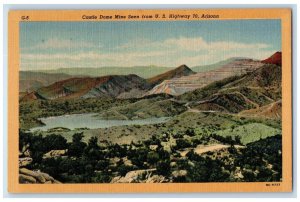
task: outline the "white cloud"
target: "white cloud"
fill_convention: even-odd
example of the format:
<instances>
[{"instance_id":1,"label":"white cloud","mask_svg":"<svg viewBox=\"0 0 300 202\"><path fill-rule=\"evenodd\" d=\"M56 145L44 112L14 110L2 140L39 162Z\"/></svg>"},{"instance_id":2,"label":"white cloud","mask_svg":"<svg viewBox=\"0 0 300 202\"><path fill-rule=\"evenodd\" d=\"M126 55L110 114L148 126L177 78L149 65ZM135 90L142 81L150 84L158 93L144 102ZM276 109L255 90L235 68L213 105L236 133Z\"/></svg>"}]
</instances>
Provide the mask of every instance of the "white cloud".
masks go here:
<instances>
[{"instance_id":1,"label":"white cloud","mask_svg":"<svg viewBox=\"0 0 300 202\"><path fill-rule=\"evenodd\" d=\"M146 49L144 48L153 49L178 49L188 51L194 51L213 50L217 49L228 50L233 50L246 49L248 50L254 48L258 49L267 48L270 46L268 44L260 43L251 43L253 44L242 43L231 41L219 41L209 42L205 41L202 37L189 38L185 37L181 37L179 38L175 38L167 39L161 42L142 39L129 42L117 48L118 49L122 50L127 49L127 50L134 49Z\"/></svg>"},{"instance_id":2,"label":"white cloud","mask_svg":"<svg viewBox=\"0 0 300 202\"><path fill-rule=\"evenodd\" d=\"M43 54L39 53L35 54L22 51L21 58L21 68L29 69L46 68L52 69L61 67L62 63L66 67L88 67L115 66L153 65L174 67L182 64L186 64L189 66L212 64L231 57L247 57L255 59L265 59L278 50L272 50L270 45L262 43L243 43L231 41L219 41L209 42L200 37L190 38L182 37L180 38L173 38L162 41L152 41L143 39L132 41L116 48L110 52L98 52L102 50L93 50L92 48L87 52L69 53L71 52L50 54ZM63 48L75 46L88 48L95 46L92 44L82 42L82 44L62 40L52 39L40 44L40 48Z\"/></svg>"},{"instance_id":3,"label":"white cloud","mask_svg":"<svg viewBox=\"0 0 300 202\"><path fill-rule=\"evenodd\" d=\"M41 42L37 44L27 48L22 48L25 50L35 50L56 49L63 49L80 48L88 48L101 47L101 45L99 43L98 46L95 44L83 41L79 41L72 39L64 39L52 38Z\"/></svg>"}]
</instances>

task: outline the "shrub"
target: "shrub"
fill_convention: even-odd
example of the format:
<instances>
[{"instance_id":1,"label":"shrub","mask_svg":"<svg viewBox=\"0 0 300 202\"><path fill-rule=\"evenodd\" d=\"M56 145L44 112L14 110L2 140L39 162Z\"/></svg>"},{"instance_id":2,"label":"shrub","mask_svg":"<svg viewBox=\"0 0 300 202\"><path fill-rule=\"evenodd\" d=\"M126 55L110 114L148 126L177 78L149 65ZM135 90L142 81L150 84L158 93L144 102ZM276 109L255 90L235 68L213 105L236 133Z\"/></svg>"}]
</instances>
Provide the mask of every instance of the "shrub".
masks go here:
<instances>
[{"instance_id":1,"label":"shrub","mask_svg":"<svg viewBox=\"0 0 300 202\"><path fill-rule=\"evenodd\" d=\"M170 165L170 161L168 160L163 160L165 161L160 161L158 162L156 167L157 171L157 174L165 176L168 176L170 173L171 169Z\"/></svg>"},{"instance_id":2,"label":"shrub","mask_svg":"<svg viewBox=\"0 0 300 202\"><path fill-rule=\"evenodd\" d=\"M148 163L153 165L157 163L159 159L159 154L156 152L152 151L148 153L147 156L147 161Z\"/></svg>"},{"instance_id":3,"label":"shrub","mask_svg":"<svg viewBox=\"0 0 300 202\"><path fill-rule=\"evenodd\" d=\"M68 155L78 157L82 156L83 153L86 146L86 143L82 142L83 134L84 133L75 133L72 138L72 142L69 147L68 150Z\"/></svg>"},{"instance_id":4,"label":"shrub","mask_svg":"<svg viewBox=\"0 0 300 202\"><path fill-rule=\"evenodd\" d=\"M121 165L117 168L118 173L122 176L125 176L128 172L132 170L132 168L133 167L129 166L123 164Z\"/></svg>"},{"instance_id":5,"label":"shrub","mask_svg":"<svg viewBox=\"0 0 300 202\"><path fill-rule=\"evenodd\" d=\"M44 145L47 151L54 150L59 150L66 149L67 147L67 140L63 137L60 135L53 134L46 136L44 139Z\"/></svg>"},{"instance_id":6,"label":"shrub","mask_svg":"<svg viewBox=\"0 0 300 202\"><path fill-rule=\"evenodd\" d=\"M184 139L177 139L176 142L176 147L174 148L178 149L182 149L190 147L191 145L189 141Z\"/></svg>"}]
</instances>

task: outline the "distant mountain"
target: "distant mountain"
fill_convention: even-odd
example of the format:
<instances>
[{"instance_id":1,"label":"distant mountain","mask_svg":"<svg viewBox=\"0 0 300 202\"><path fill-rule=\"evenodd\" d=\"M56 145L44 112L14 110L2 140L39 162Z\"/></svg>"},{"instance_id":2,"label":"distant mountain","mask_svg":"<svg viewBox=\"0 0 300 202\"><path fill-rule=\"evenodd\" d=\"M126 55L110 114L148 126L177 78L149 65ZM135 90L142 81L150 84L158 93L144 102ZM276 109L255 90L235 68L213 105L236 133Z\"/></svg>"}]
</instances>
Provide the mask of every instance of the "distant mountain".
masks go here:
<instances>
[{"instance_id":1,"label":"distant mountain","mask_svg":"<svg viewBox=\"0 0 300 202\"><path fill-rule=\"evenodd\" d=\"M164 73L173 69L172 67L161 66L149 65L143 66L127 66L129 67L123 66L115 66L93 67L80 67L66 68L62 68L51 70L37 70L35 71L33 70L29 72L36 72L56 74L65 74L69 75L73 77L84 77L88 76L93 77L97 77L109 75L122 75L135 74L143 78L147 79L156 76L156 75ZM242 58L229 58L229 59L222 61L209 65L200 65L189 68L195 72L202 72L209 71L215 69L232 61L238 59L244 59Z\"/></svg>"},{"instance_id":2,"label":"distant mountain","mask_svg":"<svg viewBox=\"0 0 300 202\"><path fill-rule=\"evenodd\" d=\"M238 60L248 59L249 58L237 57L231 57L233 58L229 58L225 60L220 61L216 63L208 65L200 65L191 67L192 70L196 72L205 72L217 69L223 66Z\"/></svg>"},{"instance_id":3,"label":"distant mountain","mask_svg":"<svg viewBox=\"0 0 300 202\"><path fill-rule=\"evenodd\" d=\"M101 67L97 68L85 67L67 68L63 68L52 70L44 70L40 72L49 73L61 73L71 75L74 77L90 76L91 77L98 77L110 75L122 75L135 74L143 78L149 78L155 76L155 75L163 73L172 69L173 68L158 66L151 65L147 66L143 66L121 67L113 67L115 66L109 67Z\"/></svg>"},{"instance_id":4,"label":"distant mountain","mask_svg":"<svg viewBox=\"0 0 300 202\"><path fill-rule=\"evenodd\" d=\"M173 95L180 95L186 92L192 91L196 89L201 88L211 83L216 81L221 80L227 77L244 74L248 72L251 72L263 65L260 61L256 61L251 59L242 59L236 58L233 60L231 59L227 61L229 63L219 63L223 65L221 65L217 68L214 67L214 69L209 71L203 72L199 72L195 74L194 73L187 76L182 76L178 78L165 79L160 83L152 88L147 94L156 94L165 93Z\"/></svg>"},{"instance_id":5,"label":"distant mountain","mask_svg":"<svg viewBox=\"0 0 300 202\"><path fill-rule=\"evenodd\" d=\"M178 78L184 76L186 76L191 75L196 73L190 69L190 68L185 65L182 65L176 68L171 70L148 79L146 80L153 86L158 84L164 81L165 80L169 79Z\"/></svg>"},{"instance_id":6,"label":"distant mountain","mask_svg":"<svg viewBox=\"0 0 300 202\"><path fill-rule=\"evenodd\" d=\"M45 73L41 72L25 71L20 71L19 74L20 77L19 82L19 91L22 92L31 92L40 88L44 86L47 86L61 80L67 79L73 77L71 76L66 74L58 73Z\"/></svg>"},{"instance_id":7,"label":"distant mountain","mask_svg":"<svg viewBox=\"0 0 300 202\"><path fill-rule=\"evenodd\" d=\"M264 60L262 60L263 63L272 64L278 65L281 66L282 64L282 54L281 52L277 52L275 53L270 57Z\"/></svg>"},{"instance_id":8,"label":"distant mountain","mask_svg":"<svg viewBox=\"0 0 300 202\"><path fill-rule=\"evenodd\" d=\"M40 88L34 92L35 97L46 99L61 99L82 98L105 97L110 97L117 98L121 93L129 92L135 89L140 91L144 91L144 93L148 90L150 86L146 80L136 75L131 74L126 76L120 75L115 75L100 77L94 77L72 78L60 81L48 86ZM131 97L139 97L139 95L132 94ZM33 97L33 95L30 96Z\"/></svg>"}]
</instances>

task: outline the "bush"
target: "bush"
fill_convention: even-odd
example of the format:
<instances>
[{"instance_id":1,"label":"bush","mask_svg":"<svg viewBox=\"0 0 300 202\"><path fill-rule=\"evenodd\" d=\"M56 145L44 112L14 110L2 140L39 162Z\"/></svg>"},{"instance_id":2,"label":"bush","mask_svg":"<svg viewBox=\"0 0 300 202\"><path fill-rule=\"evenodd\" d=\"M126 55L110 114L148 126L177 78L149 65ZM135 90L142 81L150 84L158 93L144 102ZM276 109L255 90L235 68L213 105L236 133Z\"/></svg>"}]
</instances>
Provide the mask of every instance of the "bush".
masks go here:
<instances>
[{"instance_id":1,"label":"bush","mask_svg":"<svg viewBox=\"0 0 300 202\"><path fill-rule=\"evenodd\" d=\"M191 143L187 140L183 139L178 139L176 140L176 144L175 148L178 149L182 149L186 148L191 147Z\"/></svg>"},{"instance_id":2,"label":"bush","mask_svg":"<svg viewBox=\"0 0 300 202\"><path fill-rule=\"evenodd\" d=\"M159 154L156 152L152 151L148 153L147 156L147 161L148 163L153 165L157 163L159 159Z\"/></svg>"},{"instance_id":3,"label":"bush","mask_svg":"<svg viewBox=\"0 0 300 202\"><path fill-rule=\"evenodd\" d=\"M121 176L125 176L128 172L132 170L132 168L133 167L129 166L123 164L121 165L117 168L117 171Z\"/></svg>"},{"instance_id":4,"label":"bush","mask_svg":"<svg viewBox=\"0 0 300 202\"><path fill-rule=\"evenodd\" d=\"M97 173L95 177L93 179L92 177L92 182L97 183L109 183L111 180L110 174L105 172L100 172L102 173Z\"/></svg>"},{"instance_id":5,"label":"bush","mask_svg":"<svg viewBox=\"0 0 300 202\"><path fill-rule=\"evenodd\" d=\"M44 144L45 148L47 151L54 150L61 150L66 149L68 145L67 144L67 140L63 137L60 135L52 134L50 135L46 135L48 136L44 137Z\"/></svg>"},{"instance_id":6,"label":"bush","mask_svg":"<svg viewBox=\"0 0 300 202\"><path fill-rule=\"evenodd\" d=\"M186 135L191 136L195 136L195 132L194 129L190 128L186 130Z\"/></svg>"},{"instance_id":7,"label":"bush","mask_svg":"<svg viewBox=\"0 0 300 202\"><path fill-rule=\"evenodd\" d=\"M168 176L169 175L171 171L170 162L169 160L163 160L165 161L160 161L158 162L156 167L157 171L157 174L165 176Z\"/></svg>"},{"instance_id":8,"label":"bush","mask_svg":"<svg viewBox=\"0 0 300 202\"><path fill-rule=\"evenodd\" d=\"M96 164L95 169L98 170L102 170L102 171L107 169L107 168L109 165L109 160L105 160L107 159L103 160L99 160Z\"/></svg>"},{"instance_id":9,"label":"bush","mask_svg":"<svg viewBox=\"0 0 300 202\"><path fill-rule=\"evenodd\" d=\"M82 156L83 153L86 146L86 143L82 142L83 134L84 133L75 133L72 138L72 142L69 147L68 150L68 155L76 157L78 157Z\"/></svg>"}]
</instances>

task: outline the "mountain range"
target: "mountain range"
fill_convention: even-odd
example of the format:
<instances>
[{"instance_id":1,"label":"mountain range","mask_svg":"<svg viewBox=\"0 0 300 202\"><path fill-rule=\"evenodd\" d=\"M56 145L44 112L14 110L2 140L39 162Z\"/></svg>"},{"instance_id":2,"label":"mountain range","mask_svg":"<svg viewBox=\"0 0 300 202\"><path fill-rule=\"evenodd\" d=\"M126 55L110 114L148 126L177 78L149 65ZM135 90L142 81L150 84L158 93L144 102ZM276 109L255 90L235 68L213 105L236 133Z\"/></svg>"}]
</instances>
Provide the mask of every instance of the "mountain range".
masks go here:
<instances>
[{"instance_id":1,"label":"mountain range","mask_svg":"<svg viewBox=\"0 0 300 202\"><path fill-rule=\"evenodd\" d=\"M281 86L281 53L277 51L274 55L262 61L240 58L231 59L217 67L211 70L204 72L195 72L184 64L176 68L146 79L134 74L122 75L112 75L97 77L72 77L66 74L53 74L33 72L27 73L22 71L20 74L28 78L28 80L24 79L20 80L20 91L24 90L29 83L38 83L29 89L33 90L26 92L20 92L20 101L28 101L38 99L54 100L55 99L71 99L98 98L103 97L124 99L131 98L140 98L154 94L168 94L178 96L178 99L189 103L189 107L199 110L215 110L235 113L269 104L280 99L281 91L280 84ZM229 105L234 102L233 106ZM41 87L38 85L46 85ZM52 82L49 86L47 84Z\"/></svg>"},{"instance_id":2,"label":"mountain range","mask_svg":"<svg viewBox=\"0 0 300 202\"><path fill-rule=\"evenodd\" d=\"M76 68L63 68L51 70L42 70L20 71L20 79L19 84L20 88L20 92L30 92L49 85L62 80L74 77L100 77L110 75L122 75L135 74L143 78L148 79L154 78L158 75L163 74L169 71L174 71L174 67L168 67L150 65L146 66L118 67L108 67L92 68L88 67ZM215 69L232 61L239 58L229 58L229 59L215 63L216 64L197 66L191 67L190 69L195 72L204 72Z\"/></svg>"}]
</instances>

